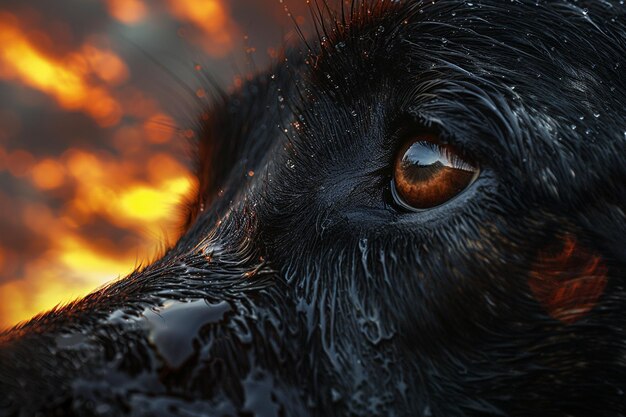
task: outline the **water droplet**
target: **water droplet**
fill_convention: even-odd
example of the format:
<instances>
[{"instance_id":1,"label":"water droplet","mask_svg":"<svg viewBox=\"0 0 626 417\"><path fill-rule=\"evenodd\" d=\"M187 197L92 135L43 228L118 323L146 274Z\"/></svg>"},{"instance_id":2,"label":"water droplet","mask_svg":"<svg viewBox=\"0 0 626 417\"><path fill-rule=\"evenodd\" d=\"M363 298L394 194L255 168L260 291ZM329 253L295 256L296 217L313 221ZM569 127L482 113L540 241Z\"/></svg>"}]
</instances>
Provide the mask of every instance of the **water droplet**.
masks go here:
<instances>
[{"instance_id":1,"label":"water droplet","mask_svg":"<svg viewBox=\"0 0 626 417\"><path fill-rule=\"evenodd\" d=\"M341 395L336 389L332 388L331 391L331 397L332 401L336 403L336 402L340 401L342 397Z\"/></svg>"},{"instance_id":2,"label":"water droplet","mask_svg":"<svg viewBox=\"0 0 626 417\"><path fill-rule=\"evenodd\" d=\"M368 239L366 238L362 238L360 239L359 240L359 247L360 251L364 254L367 254L368 250Z\"/></svg>"}]
</instances>

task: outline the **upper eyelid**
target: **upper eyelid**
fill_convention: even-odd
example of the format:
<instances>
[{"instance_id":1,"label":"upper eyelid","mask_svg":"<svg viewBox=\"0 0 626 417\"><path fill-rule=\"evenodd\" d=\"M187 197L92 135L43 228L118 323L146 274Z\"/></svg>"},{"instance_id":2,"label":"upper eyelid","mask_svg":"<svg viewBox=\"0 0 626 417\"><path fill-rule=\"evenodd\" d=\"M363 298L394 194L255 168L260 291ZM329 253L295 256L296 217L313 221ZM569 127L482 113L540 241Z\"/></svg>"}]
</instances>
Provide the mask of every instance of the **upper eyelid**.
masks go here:
<instances>
[{"instance_id":1,"label":"upper eyelid","mask_svg":"<svg viewBox=\"0 0 626 417\"><path fill-rule=\"evenodd\" d=\"M395 122L394 132L392 136L395 141L399 142L403 142L408 134L407 132L416 131L420 131L430 133L436 135L440 140L442 144L449 144L461 148L465 147L464 142L449 130L445 126L439 119L429 118L420 113L413 110L409 110L399 117ZM404 143L396 143L396 148L401 148ZM407 126L408 121L412 126Z\"/></svg>"},{"instance_id":2,"label":"upper eyelid","mask_svg":"<svg viewBox=\"0 0 626 417\"><path fill-rule=\"evenodd\" d=\"M446 127L444 123L441 119L430 116L428 116L419 110L419 108L411 107L405 112L413 121L417 125L423 126L426 129L437 132L440 138L443 139L444 143L462 147L461 141L448 129Z\"/></svg>"}]
</instances>

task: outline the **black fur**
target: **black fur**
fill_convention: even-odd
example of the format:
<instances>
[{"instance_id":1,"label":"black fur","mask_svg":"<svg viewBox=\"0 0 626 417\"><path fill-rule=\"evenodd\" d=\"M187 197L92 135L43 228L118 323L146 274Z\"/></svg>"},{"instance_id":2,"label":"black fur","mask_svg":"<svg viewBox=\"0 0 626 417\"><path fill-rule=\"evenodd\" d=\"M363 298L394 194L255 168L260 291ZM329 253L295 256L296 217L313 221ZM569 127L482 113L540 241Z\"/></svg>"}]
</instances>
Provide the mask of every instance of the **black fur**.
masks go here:
<instances>
[{"instance_id":1,"label":"black fur","mask_svg":"<svg viewBox=\"0 0 626 417\"><path fill-rule=\"evenodd\" d=\"M199 193L190 206L186 234L161 260L68 306L51 311L3 334L0 358L0 415L61 415L404 416L626 416L626 291L623 282L626 264L626 7L620 1L436 1L432 2L354 1L335 13L320 4L315 16L320 39L288 52L283 60L230 96L219 100L199 128ZM392 202L389 187L395 153L402 146L400 130L418 126L433 128L481 165L481 176L461 197L427 212L407 213ZM566 235L573 236L591 253L600 254L609 284L592 310L574 323L553 319L529 289L528 278L540 249Z\"/></svg>"}]
</instances>

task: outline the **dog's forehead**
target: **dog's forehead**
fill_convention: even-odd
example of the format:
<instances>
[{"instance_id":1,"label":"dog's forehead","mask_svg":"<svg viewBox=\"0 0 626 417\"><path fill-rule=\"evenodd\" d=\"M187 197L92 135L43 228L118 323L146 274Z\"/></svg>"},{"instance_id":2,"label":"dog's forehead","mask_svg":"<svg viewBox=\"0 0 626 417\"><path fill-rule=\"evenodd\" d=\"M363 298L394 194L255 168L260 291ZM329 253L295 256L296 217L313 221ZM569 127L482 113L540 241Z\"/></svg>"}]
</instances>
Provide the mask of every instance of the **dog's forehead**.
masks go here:
<instances>
[{"instance_id":1,"label":"dog's forehead","mask_svg":"<svg viewBox=\"0 0 626 417\"><path fill-rule=\"evenodd\" d=\"M427 72L427 76L453 80L465 80L477 84L491 83L498 87L526 90L526 95L547 106L555 102L551 95L592 98L613 87L619 87L621 60L625 50L624 27L626 12L625 7L604 2L589 2L588 7L579 2L493 1L472 2L443 0L434 2L390 2L363 15L359 14L347 22L319 23L324 29L319 33L320 49L308 59L314 80L319 81L322 86L344 91L352 87L362 92L370 89L387 74L392 77L408 72L417 82ZM349 91L345 96L354 96L354 91Z\"/></svg>"},{"instance_id":2,"label":"dog's forehead","mask_svg":"<svg viewBox=\"0 0 626 417\"><path fill-rule=\"evenodd\" d=\"M354 17L347 22L320 23L319 49L306 58L307 66L301 87L296 89L293 108L305 112L309 122L317 123L316 130L333 123L340 125L351 119L359 105L373 115L373 106L386 106L389 113L398 112L401 100L419 102L431 101L430 112L447 124L475 125L500 124L499 139L510 138L522 122L538 132L530 132L530 136L540 134L555 140L586 145L622 138L624 133L606 120L620 120L625 86L620 73L620 61L625 54L622 22L624 10L600 2L592 3L586 8L571 2L480 2L438 1L390 3L367 14ZM326 108L335 106L335 118L328 118L329 113L309 110L313 104Z\"/></svg>"},{"instance_id":3,"label":"dog's forehead","mask_svg":"<svg viewBox=\"0 0 626 417\"><path fill-rule=\"evenodd\" d=\"M308 59L311 84L307 90L329 99L323 104L334 103L346 110L338 113L346 120L350 118L349 110L354 102L386 105L390 112L397 112L400 99L436 103L437 118L445 118L444 123L452 125L485 124L500 124L497 136L508 143L516 128L533 130L526 136L545 136L545 140L556 140L585 147L624 139L623 129L614 122L621 120L626 84L621 70L626 52L624 34L625 6L606 2L583 2L489 1L474 1L393 2L364 16L359 15L346 25L341 24L320 34L321 50Z\"/></svg>"},{"instance_id":4,"label":"dog's forehead","mask_svg":"<svg viewBox=\"0 0 626 417\"><path fill-rule=\"evenodd\" d=\"M541 161L560 165L548 169L547 177L554 177L554 171L571 171L568 167L592 148L624 140L624 128L615 124L621 119L626 85L620 70L626 51L624 35L625 7L608 2L466 1L439 0L434 2L371 2L375 7L360 7L335 13L324 12L317 18L318 34L312 40L288 52L286 58L267 73L244 85L241 91L228 99L218 117L223 123L205 140L213 157L199 156L205 170L200 172L200 182L206 182L206 172L237 163L237 181L249 182L248 172L262 170L269 153L282 152L286 143L303 146L328 147L329 142L320 137L327 133L338 135L341 129L364 119L353 114L371 118L387 114L399 114L400 101L426 103L420 111L466 139L485 144L485 153L500 152L501 166L519 176L545 176L544 167L525 163L536 154L554 153L571 159L560 161ZM221 191L216 186L225 178L211 178L206 196ZM297 129L307 125L315 137L304 135ZM377 127L379 120L369 120L369 126ZM298 157L305 158L311 152L300 152Z\"/></svg>"}]
</instances>

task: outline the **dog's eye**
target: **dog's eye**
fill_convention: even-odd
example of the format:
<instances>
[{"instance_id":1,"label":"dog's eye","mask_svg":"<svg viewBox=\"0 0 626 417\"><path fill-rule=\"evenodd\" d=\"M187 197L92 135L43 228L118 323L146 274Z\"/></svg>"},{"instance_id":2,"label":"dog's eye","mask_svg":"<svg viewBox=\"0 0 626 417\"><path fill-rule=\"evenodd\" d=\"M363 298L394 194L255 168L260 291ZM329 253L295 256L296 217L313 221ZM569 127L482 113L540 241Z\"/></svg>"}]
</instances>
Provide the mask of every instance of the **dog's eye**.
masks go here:
<instances>
[{"instance_id":1,"label":"dog's eye","mask_svg":"<svg viewBox=\"0 0 626 417\"><path fill-rule=\"evenodd\" d=\"M478 168L461 157L452 145L443 144L435 134L424 134L411 137L398 154L395 161L392 184L392 193L395 201L404 208L415 211L429 209L443 204L452 199L468 187L477 177L479 172Z\"/></svg>"}]
</instances>

